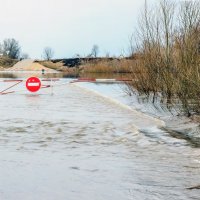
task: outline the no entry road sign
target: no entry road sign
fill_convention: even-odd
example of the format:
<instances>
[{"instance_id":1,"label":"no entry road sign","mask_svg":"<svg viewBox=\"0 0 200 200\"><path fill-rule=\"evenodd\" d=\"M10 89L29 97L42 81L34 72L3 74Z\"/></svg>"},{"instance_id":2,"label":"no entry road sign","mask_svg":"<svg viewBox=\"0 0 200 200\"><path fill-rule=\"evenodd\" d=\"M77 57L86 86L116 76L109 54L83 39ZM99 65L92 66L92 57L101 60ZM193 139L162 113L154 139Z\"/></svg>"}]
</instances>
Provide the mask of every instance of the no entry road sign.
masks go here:
<instances>
[{"instance_id":1,"label":"no entry road sign","mask_svg":"<svg viewBox=\"0 0 200 200\"><path fill-rule=\"evenodd\" d=\"M27 79L26 84L26 88L31 92L37 92L41 87L41 82L39 78L35 77L31 77Z\"/></svg>"}]
</instances>

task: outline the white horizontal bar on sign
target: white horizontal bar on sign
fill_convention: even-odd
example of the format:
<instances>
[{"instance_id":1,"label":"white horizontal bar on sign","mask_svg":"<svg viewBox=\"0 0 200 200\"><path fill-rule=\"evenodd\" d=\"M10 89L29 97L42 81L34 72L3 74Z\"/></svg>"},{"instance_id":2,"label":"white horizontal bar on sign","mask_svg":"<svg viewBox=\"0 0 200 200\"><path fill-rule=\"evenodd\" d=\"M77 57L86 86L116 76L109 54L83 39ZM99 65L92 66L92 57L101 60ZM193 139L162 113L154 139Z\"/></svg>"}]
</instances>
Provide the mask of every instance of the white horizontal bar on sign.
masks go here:
<instances>
[{"instance_id":1,"label":"white horizontal bar on sign","mask_svg":"<svg viewBox=\"0 0 200 200\"><path fill-rule=\"evenodd\" d=\"M116 79L96 79L96 82L112 82L116 81Z\"/></svg>"},{"instance_id":2,"label":"white horizontal bar on sign","mask_svg":"<svg viewBox=\"0 0 200 200\"><path fill-rule=\"evenodd\" d=\"M39 83L28 83L28 86L39 86Z\"/></svg>"}]
</instances>

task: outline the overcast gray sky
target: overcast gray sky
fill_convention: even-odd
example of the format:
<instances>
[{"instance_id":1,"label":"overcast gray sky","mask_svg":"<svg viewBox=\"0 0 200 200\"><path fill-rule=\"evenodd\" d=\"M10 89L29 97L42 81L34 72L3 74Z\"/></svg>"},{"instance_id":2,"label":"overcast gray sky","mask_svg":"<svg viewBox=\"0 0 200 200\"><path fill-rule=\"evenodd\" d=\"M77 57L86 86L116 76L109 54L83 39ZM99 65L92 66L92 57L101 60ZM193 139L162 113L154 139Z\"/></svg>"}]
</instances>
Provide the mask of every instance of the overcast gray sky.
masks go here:
<instances>
[{"instance_id":1,"label":"overcast gray sky","mask_svg":"<svg viewBox=\"0 0 200 200\"><path fill-rule=\"evenodd\" d=\"M141 8L144 4L144 0L0 0L1 9L0 14L0 39L1 41L6 38L16 38L20 43L24 52L28 53L33 58L40 58L44 47L49 46L54 49L56 58L71 57L78 53L83 56L89 54L93 45L96 44L100 46L100 54L105 55L107 51L112 55L119 55L122 53L127 52L129 37L132 34L137 23L137 18ZM148 0L148 2L154 1L156 0Z\"/></svg>"}]
</instances>

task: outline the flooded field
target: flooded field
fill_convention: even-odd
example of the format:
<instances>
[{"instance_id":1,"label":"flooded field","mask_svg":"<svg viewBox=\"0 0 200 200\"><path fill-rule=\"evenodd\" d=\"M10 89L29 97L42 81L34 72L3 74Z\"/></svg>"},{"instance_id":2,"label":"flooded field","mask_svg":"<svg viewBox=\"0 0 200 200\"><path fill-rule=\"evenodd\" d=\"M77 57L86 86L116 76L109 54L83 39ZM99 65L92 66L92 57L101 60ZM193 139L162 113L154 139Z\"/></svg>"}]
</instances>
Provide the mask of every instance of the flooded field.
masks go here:
<instances>
[{"instance_id":1,"label":"flooded field","mask_svg":"<svg viewBox=\"0 0 200 200\"><path fill-rule=\"evenodd\" d=\"M63 78L57 83L53 83L55 87L40 90L37 94L30 94L25 88L24 82L13 89L15 93L0 96L0 200L11 200L15 199L26 200L44 199L51 200L80 200L113 200L148 200L173 199L177 200L200 199L200 190L187 190L186 188L200 184L200 148L194 148L187 140L175 138L161 128L166 124L160 119L154 118L132 108L125 103L130 98L122 90L123 85L110 84L96 85L92 84L68 83L72 80ZM1 90L11 84L1 82Z\"/></svg>"}]
</instances>

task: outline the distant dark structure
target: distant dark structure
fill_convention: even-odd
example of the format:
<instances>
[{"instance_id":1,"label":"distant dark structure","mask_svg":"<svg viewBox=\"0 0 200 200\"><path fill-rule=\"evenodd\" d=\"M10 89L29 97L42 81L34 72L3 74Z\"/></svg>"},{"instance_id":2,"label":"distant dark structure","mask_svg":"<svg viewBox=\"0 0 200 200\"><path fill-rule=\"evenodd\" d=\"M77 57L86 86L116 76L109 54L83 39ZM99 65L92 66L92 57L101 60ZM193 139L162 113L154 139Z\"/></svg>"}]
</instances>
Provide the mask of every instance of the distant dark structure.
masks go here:
<instances>
[{"instance_id":1,"label":"distant dark structure","mask_svg":"<svg viewBox=\"0 0 200 200\"><path fill-rule=\"evenodd\" d=\"M81 65L83 59L81 58L71 58L67 59L57 59L51 60L53 63L62 62L64 63L64 66L71 67L73 67Z\"/></svg>"},{"instance_id":2,"label":"distant dark structure","mask_svg":"<svg viewBox=\"0 0 200 200\"><path fill-rule=\"evenodd\" d=\"M55 59L49 60L54 63L62 62L63 64L63 66L71 68L72 67L79 67L81 65L89 63L94 63L94 64L99 62L102 61L109 61L116 60L120 61L122 59L133 60L137 58L134 56L130 56L132 57L115 58L117 57L96 57L98 58L93 57L77 58L58 59ZM35 60L36 64L37 62L41 63L46 61L43 61Z\"/></svg>"},{"instance_id":3,"label":"distant dark structure","mask_svg":"<svg viewBox=\"0 0 200 200\"><path fill-rule=\"evenodd\" d=\"M91 57L89 58L77 58L61 59L57 59L51 60L53 63L62 62L64 63L64 66L69 67L73 67L80 66L82 64L89 62L94 62L96 61L109 60L111 61L117 58L102 58L98 57L98 58Z\"/></svg>"}]
</instances>

